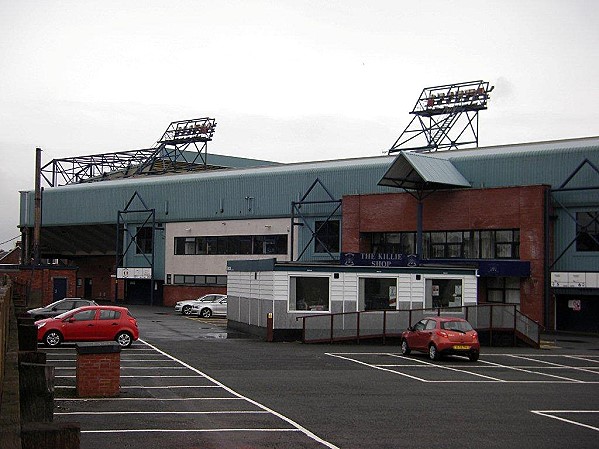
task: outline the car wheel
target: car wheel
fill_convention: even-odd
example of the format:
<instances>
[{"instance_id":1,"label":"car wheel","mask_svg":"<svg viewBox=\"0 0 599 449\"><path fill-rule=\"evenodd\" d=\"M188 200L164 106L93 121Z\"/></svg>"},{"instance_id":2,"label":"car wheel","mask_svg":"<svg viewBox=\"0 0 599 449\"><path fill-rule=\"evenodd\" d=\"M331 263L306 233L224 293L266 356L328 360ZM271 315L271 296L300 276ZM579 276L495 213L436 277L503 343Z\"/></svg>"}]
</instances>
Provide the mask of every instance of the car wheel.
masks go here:
<instances>
[{"instance_id":1,"label":"car wheel","mask_svg":"<svg viewBox=\"0 0 599 449\"><path fill-rule=\"evenodd\" d=\"M126 348L132 345L133 339L131 335L127 332L119 332L115 338L115 341L119 344L121 348Z\"/></svg>"},{"instance_id":2,"label":"car wheel","mask_svg":"<svg viewBox=\"0 0 599 449\"><path fill-rule=\"evenodd\" d=\"M429 358L432 360L438 360L440 357L439 353L435 344L430 344L429 349Z\"/></svg>"},{"instance_id":3,"label":"car wheel","mask_svg":"<svg viewBox=\"0 0 599 449\"><path fill-rule=\"evenodd\" d=\"M62 341L63 338L60 332L53 330L47 332L44 336L43 341L46 346L51 347L56 347L60 345Z\"/></svg>"},{"instance_id":4,"label":"car wheel","mask_svg":"<svg viewBox=\"0 0 599 449\"><path fill-rule=\"evenodd\" d=\"M474 351L470 353L469 356L468 355L470 361L474 362L478 360L479 358L479 353L478 351Z\"/></svg>"},{"instance_id":5,"label":"car wheel","mask_svg":"<svg viewBox=\"0 0 599 449\"><path fill-rule=\"evenodd\" d=\"M201 317L205 318L209 318L212 316L212 312L209 308L205 308L201 310L200 315Z\"/></svg>"},{"instance_id":6,"label":"car wheel","mask_svg":"<svg viewBox=\"0 0 599 449\"><path fill-rule=\"evenodd\" d=\"M187 315L191 315L192 307L189 305L187 305L182 308L182 314Z\"/></svg>"},{"instance_id":7,"label":"car wheel","mask_svg":"<svg viewBox=\"0 0 599 449\"><path fill-rule=\"evenodd\" d=\"M403 339L401 342L401 353L404 355L409 355L411 352L411 350L408 344L407 340Z\"/></svg>"}]
</instances>

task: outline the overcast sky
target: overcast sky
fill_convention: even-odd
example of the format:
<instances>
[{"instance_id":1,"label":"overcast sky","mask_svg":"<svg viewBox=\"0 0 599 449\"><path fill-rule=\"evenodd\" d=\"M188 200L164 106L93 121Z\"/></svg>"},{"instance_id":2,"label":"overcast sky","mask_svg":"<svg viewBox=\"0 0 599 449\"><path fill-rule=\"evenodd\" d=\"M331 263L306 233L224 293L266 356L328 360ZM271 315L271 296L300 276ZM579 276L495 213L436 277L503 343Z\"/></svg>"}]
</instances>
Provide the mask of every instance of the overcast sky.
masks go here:
<instances>
[{"instance_id":1,"label":"overcast sky","mask_svg":"<svg viewBox=\"0 0 599 449\"><path fill-rule=\"evenodd\" d=\"M33 189L35 146L43 147L43 165L55 158L143 148L153 145L171 121L203 117L215 117L218 126L208 152L286 162L380 155L393 144L411 118L410 113L423 87L483 79L496 86L487 110L480 113L479 146L560 139L599 135L599 3L595 0L498 1L306 0L136 0L76 0L68 1L0 0L0 248L10 249L15 242L1 243L18 235L19 190Z\"/></svg>"}]
</instances>

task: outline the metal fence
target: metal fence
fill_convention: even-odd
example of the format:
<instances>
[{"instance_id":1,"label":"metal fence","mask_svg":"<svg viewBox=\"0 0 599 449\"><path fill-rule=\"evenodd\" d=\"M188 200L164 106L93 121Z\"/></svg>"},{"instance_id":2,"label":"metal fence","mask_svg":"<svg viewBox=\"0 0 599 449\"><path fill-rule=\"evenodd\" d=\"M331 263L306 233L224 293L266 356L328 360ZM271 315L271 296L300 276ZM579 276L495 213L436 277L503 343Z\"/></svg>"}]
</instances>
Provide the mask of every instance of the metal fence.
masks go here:
<instances>
[{"instance_id":1,"label":"metal fence","mask_svg":"<svg viewBox=\"0 0 599 449\"><path fill-rule=\"evenodd\" d=\"M493 342L493 332L510 333L513 337L513 345L519 339L532 346L539 347L540 341L541 325L520 312L517 305L499 304L486 304L472 306L403 310L386 310L336 313L324 315L309 315L296 318L302 321L303 341L307 343L330 342L379 338L384 342L386 338L397 337L411 325L427 316L450 316L463 318L469 321L478 332L489 332L489 342Z\"/></svg>"}]
</instances>

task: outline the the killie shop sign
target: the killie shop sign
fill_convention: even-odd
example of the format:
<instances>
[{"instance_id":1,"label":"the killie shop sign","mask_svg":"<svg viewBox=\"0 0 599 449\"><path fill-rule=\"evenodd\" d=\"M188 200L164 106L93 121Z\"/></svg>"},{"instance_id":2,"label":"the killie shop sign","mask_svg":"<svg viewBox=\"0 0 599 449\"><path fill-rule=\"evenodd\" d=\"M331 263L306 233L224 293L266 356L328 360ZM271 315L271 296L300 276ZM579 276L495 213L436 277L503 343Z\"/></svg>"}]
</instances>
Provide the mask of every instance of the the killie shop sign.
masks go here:
<instances>
[{"instance_id":1,"label":"the killie shop sign","mask_svg":"<svg viewBox=\"0 0 599 449\"><path fill-rule=\"evenodd\" d=\"M348 266L365 266L388 267L413 267L418 266L418 259L416 255L395 254L375 253L341 253L340 258L340 264Z\"/></svg>"}]
</instances>

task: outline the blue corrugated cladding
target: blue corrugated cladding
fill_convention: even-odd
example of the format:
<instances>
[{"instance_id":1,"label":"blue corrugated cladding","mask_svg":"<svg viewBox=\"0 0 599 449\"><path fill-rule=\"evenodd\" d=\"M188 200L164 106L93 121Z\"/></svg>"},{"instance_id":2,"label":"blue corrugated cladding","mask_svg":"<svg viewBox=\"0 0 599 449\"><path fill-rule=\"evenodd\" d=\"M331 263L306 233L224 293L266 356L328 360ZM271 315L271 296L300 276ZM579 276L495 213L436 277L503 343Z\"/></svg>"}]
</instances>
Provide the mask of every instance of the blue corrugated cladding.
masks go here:
<instances>
[{"instance_id":1,"label":"blue corrugated cladding","mask_svg":"<svg viewBox=\"0 0 599 449\"><path fill-rule=\"evenodd\" d=\"M161 222L286 217L291 214L291 201L298 201L318 177L336 200L347 194L386 192L398 189L379 187L377 183L392 163L394 157L372 157L368 158L241 169L103 182L45 189L43 199L43 225L51 226L104 223L109 224L116 223L118 211L122 209L136 191L149 207L156 209L156 219ZM599 137L571 141L489 148L430 154L449 160L471 184L473 188L545 184L557 189L586 159L599 168ZM558 199L555 226L556 251L568 245L575 234L574 223L561 207L572 208L571 213L581 210L599 209L599 194L596 189L577 192L555 194ZM588 269L589 265L597 264L598 257L580 255L571 248L555 269ZM599 176L587 163L566 187L599 186ZM21 198L21 225L33 226L33 192L25 192ZM325 217L331 212L331 206L305 206L302 212L314 220ZM307 200L328 200L328 196L320 186L316 186ZM130 208L144 208L137 201ZM308 238L307 232L303 232L300 243Z\"/></svg>"},{"instance_id":2,"label":"blue corrugated cladding","mask_svg":"<svg viewBox=\"0 0 599 449\"><path fill-rule=\"evenodd\" d=\"M375 186L392 160L389 156L362 160L290 165L291 166L232 170L195 174L103 182L45 189L43 199L43 226L52 226L103 223L115 223L118 211L123 209L136 191L148 207L155 209L158 221L184 221L289 216L291 209L291 201L298 201L318 177L335 199L341 199L343 194L381 192L394 190ZM29 217L21 217L22 224L33 225L33 209L32 192L28 192ZM320 186L316 186L308 199L313 200L329 199L326 193ZM137 200L129 208L144 208ZM22 206L27 199L23 195Z\"/></svg>"}]
</instances>

